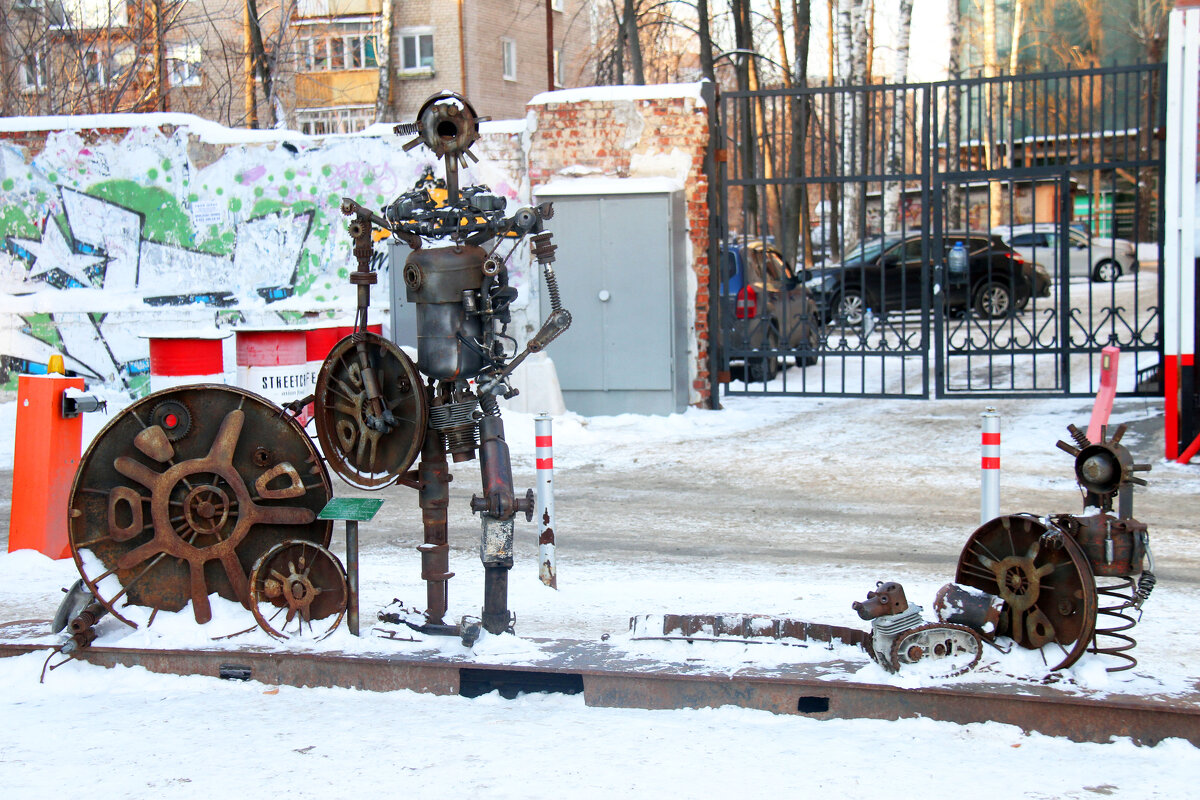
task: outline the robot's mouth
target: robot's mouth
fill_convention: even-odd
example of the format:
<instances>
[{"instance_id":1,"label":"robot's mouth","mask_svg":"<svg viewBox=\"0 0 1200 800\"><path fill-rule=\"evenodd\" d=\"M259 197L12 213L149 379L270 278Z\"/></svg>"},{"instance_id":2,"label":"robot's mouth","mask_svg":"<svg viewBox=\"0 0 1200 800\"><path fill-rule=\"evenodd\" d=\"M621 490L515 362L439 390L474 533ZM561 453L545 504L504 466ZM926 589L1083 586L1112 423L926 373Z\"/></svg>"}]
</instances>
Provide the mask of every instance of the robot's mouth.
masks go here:
<instances>
[{"instance_id":1,"label":"robot's mouth","mask_svg":"<svg viewBox=\"0 0 1200 800\"><path fill-rule=\"evenodd\" d=\"M447 141L454 139L459 136L459 130L457 125L453 121L446 120L438 123L436 130L438 135L442 140Z\"/></svg>"}]
</instances>

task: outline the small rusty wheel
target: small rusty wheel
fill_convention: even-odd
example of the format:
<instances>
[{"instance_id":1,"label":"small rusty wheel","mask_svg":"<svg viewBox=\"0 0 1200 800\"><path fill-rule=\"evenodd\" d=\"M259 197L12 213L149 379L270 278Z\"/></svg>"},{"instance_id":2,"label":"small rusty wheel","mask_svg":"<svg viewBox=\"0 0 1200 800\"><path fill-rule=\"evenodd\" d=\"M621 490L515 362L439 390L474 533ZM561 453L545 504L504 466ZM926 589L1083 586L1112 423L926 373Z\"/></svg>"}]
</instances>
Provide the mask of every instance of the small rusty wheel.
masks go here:
<instances>
[{"instance_id":1,"label":"small rusty wheel","mask_svg":"<svg viewBox=\"0 0 1200 800\"><path fill-rule=\"evenodd\" d=\"M280 543L262 556L253 568L250 578L251 610L261 628L276 638L311 637L320 640L330 635L340 622L347 608L348 592L345 572L339 560L327 549L311 542L297 540ZM322 623L314 629L314 622ZM332 617L332 623L325 624Z\"/></svg>"},{"instance_id":2,"label":"small rusty wheel","mask_svg":"<svg viewBox=\"0 0 1200 800\"><path fill-rule=\"evenodd\" d=\"M973 533L963 550L958 563L956 582L1000 596L1010 608L1008 629L997 631L1001 635L1008 635L1023 648L1038 649L1053 642L1063 651L1063 658L1051 670L1065 669L1075 663L1086 650L1094 635L1097 610L1097 596L1094 578L1085 554L1071 536L1050 523L1030 516L1002 516L987 522Z\"/></svg>"},{"instance_id":3,"label":"small rusty wheel","mask_svg":"<svg viewBox=\"0 0 1200 800\"><path fill-rule=\"evenodd\" d=\"M317 437L332 471L353 487L370 490L379 489L392 484L406 472L418 455L424 440L427 421L427 399L419 373L407 355L392 343L374 333L356 333L342 339L328 355L317 376L315 417Z\"/></svg>"},{"instance_id":4,"label":"small rusty wheel","mask_svg":"<svg viewBox=\"0 0 1200 800\"><path fill-rule=\"evenodd\" d=\"M134 604L158 610L180 611L191 601L197 623L211 620L210 592L249 605L248 572L257 559L280 541L302 539L327 545L333 524L316 517L332 495L329 476L310 438L278 407L249 391L222 385L198 384L167 389L133 403L113 418L84 453L72 487L69 502L69 542L74 560L90 592L120 620L135 626L120 610ZM268 457L256 456L264 443L269 445Z\"/></svg>"}]
</instances>

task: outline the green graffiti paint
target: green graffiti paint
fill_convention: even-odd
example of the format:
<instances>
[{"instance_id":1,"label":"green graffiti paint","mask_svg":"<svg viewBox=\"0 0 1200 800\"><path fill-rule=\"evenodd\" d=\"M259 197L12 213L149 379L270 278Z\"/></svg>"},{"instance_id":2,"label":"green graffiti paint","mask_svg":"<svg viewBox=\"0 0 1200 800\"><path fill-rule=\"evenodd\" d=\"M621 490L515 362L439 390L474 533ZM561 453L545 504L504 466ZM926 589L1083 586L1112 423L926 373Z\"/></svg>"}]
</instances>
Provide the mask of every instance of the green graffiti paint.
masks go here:
<instances>
[{"instance_id":1,"label":"green graffiti paint","mask_svg":"<svg viewBox=\"0 0 1200 800\"><path fill-rule=\"evenodd\" d=\"M243 207L243 203L241 199L236 197L230 199L229 204L229 209L232 213L236 213L240 211Z\"/></svg>"},{"instance_id":2,"label":"green graffiti paint","mask_svg":"<svg viewBox=\"0 0 1200 800\"><path fill-rule=\"evenodd\" d=\"M62 343L57 327L49 313L36 313L23 317L25 325L30 336L48 344L57 349L61 349Z\"/></svg>"},{"instance_id":3,"label":"green graffiti paint","mask_svg":"<svg viewBox=\"0 0 1200 800\"><path fill-rule=\"evenodd\" d=\"M94 185L87 190L87 194L106 200L122 207L142 213L144 219L142 235L146 240L189 247L195 242L195 235L191 221L174 196L158 186L145 186L129 180L112 180Z\"/></svg>"},{"instance_id":4,"label":"green graffiti paint","mask_svg":"<svg viewBox=\"0 0 1200 800\"><path fill-rule=\"evenodd\" d=\"M30 219L27 209L22 206L6 206L0 208L0 236L11 236L20 238L35 239L39 238L39 227Z\"/></svg>"},{"instance_id":5,"label":"green graffiti paint","mask_svg":"<svg viewBox=\"0 0 1200 800\"><path fill-rule=\"evenodd\" d=\"M284 174L287 181L291 182L295 180L296 176L296 172L291 169L287 169Z\"/></svg>"},{"instance_id":6,"label":"green graffiti paint","mask_svg":"<svg viewBox=\"0 0 1200 800\"><path fill-rule=\"evenodd\" d=\"M324 165L321 170L322 176L329 177L332 173L332 167L329 165Z\"/></svg>"},{"instance_id":7,"label":"green graffiti paint","mask_svg":"<svg viewBox=\"0 0 1200 800\"><path fill-rule=\"evenodd\" d=\"M251 220L257 218L282 211L284 207L282 203L277 200L263 198L255 203L250 215Z\"/></svg>"},{"instance_id":8,"label":"green graffiti paint","mask_svg":"<svg viewBox=\"0 0 1200 800\"><path fill-rule=\"evenodd\" d=\"M151 180L157 180L159 173L157 169L152 168L147 171L147 177Z\"/></svg>"},{"instance_id":9,"label":"green graffiti paint","mask_svg":"<svg viewBox=\"0 0 1200 800\"><path fill-rule=\"evenodd\" d=\"M10 178L4 180L2 185L3 191L12 191L16 183Z\"/></svg>"}]
</instances>

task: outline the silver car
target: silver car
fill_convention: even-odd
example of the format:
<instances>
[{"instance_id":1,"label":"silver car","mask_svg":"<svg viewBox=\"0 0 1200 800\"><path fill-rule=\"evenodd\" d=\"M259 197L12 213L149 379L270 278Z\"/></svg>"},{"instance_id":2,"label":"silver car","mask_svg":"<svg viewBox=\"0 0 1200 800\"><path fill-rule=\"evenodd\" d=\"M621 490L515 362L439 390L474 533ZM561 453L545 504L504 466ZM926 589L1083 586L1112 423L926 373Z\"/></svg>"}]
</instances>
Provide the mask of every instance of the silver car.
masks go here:
<instances>
[{"instance_id":1,"label":"silver car","mask_svg":"<svg viewBox=\"0 0 1200 800\"><path fill-rule=\"evenodd\" d=\"M1139 270L1136 249L1131 241L1088 235L1074 228L1067 228L1068 276L1073 277L1087 277L1096 282L1111 282L1126 274L1133 274ZM991 234L999 236L1015 251L1028 261L1045 265L1054 277L1059 276L1058 263L1062 226L1056 223L1029 223L995 228Z\"/></svg>"}]
</instances>

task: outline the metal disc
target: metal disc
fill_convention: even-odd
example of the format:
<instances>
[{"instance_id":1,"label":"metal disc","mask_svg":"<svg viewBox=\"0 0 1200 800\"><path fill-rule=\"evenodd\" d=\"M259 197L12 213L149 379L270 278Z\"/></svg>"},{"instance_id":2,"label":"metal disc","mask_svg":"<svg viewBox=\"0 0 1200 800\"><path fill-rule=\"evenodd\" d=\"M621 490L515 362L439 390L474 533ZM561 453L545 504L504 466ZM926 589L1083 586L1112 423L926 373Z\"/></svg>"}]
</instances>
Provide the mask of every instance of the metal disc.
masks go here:
<instances>
[{"instance_id":1,"label":"metal disc","mask_svg":"<svg viewBox=\"0 0 1200 800\"><path fill-rule=\"evenodd\" d=\"M333 494L329 476L311 440L291 417L266 399L237 387L198 383L157 392L128 406L106 425L83 456L70 493L69 541L73 557L88 588L118 619L135 626L119 610L131 604L157 610L180 611L191 601L197 623L211 620L210 592L249 605L248 573L261 555L281 541L300 539L324 545L329 542L333 523L316 517ZM162 411L187 408L190 420L186 430L178 425L169 433L161 425L180 418Z\"/></svg>"},{"instance_id":2,"label":"metal disc","mask_svg":"<svg viewBox=\"0 0 1200 800\"><path fill-rule=\"evenodd\" d=\"M326 459L333 472L354 487L370 490L383 488L397 481L410 467L420 453L427 425L427 398L418 371L406 354L386 339L372 333L356 333L341 340L328 355L318 374L316 390L315 415L317 436ZM377 385L378 401L372 401L371 395Z\"/></svg>"},{"instance_id":3,"label":"metal disc","mask_svg":"<svg viewBox=\"0 0 1200 800\"><path fill-rule=\"evenodd\" d=\"M1037 649L1055 641L1063 653L1063 658L1051 670L1065 669L1075 663L1086 650L1094 635L1097 610L1097 596L1094 578L1085 554L1073 538L1050 523L1028 516L1002 516L987 522L972 534L960 556L955 581L1002 597L1010 609L1008 629L999 631L1023 647Z\"/></svg>"},{"instance_id":4,"label":"metal disc","mask_svg":"<svg viewBox=\"0 0 1200 800\"><path fill-rule=\"evenodd\" d=\"M305 540L281 542L263 555L256 564L250 575L251 610L261 628L276 638L287 639L296 636L311 636L318 640L325 638L338 626L347 608L348 592L345 572L339 560L325 548Z\"/></svg>"}]
</instances>

